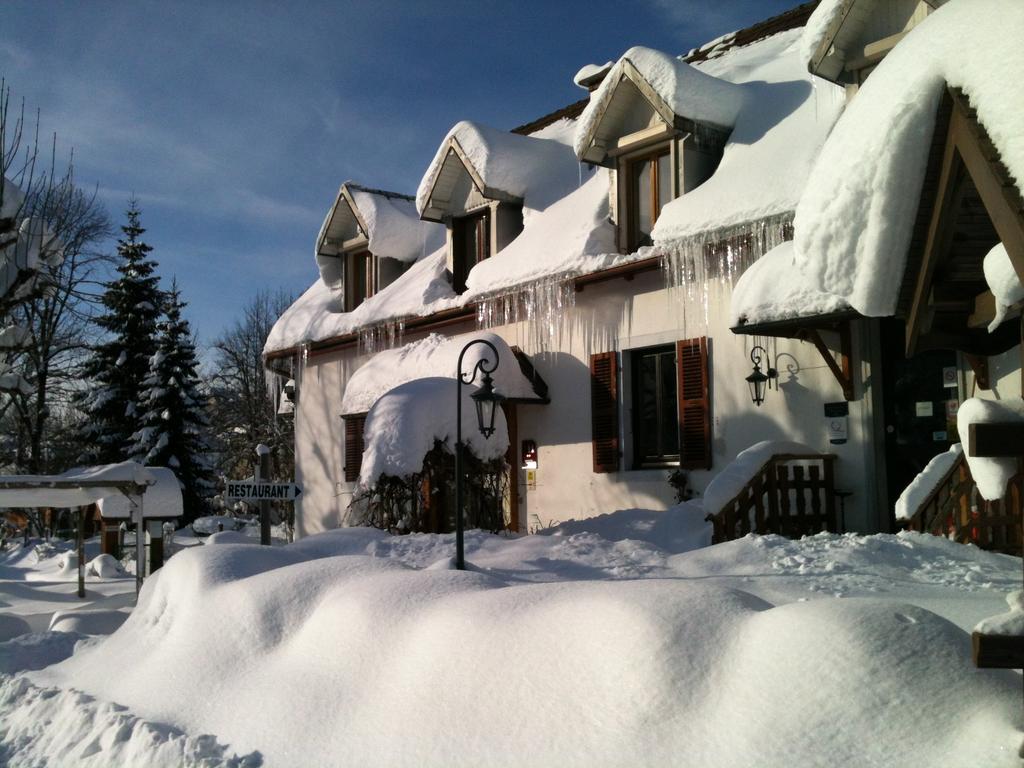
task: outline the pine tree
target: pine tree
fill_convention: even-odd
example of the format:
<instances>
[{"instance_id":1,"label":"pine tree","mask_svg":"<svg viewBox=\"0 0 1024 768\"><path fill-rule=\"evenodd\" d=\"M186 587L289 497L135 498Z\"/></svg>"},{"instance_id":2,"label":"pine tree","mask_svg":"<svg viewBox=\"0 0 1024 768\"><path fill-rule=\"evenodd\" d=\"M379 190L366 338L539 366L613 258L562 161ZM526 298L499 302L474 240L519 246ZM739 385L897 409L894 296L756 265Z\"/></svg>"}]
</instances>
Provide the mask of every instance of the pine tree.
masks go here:
<instances>
[{"instance_id":1,"label":"pine tree","mask_svg":"<svg viewBox=\"0 0 1024 768\"><path fill-rule=\"evenodd\" d=\"M138 422L143 412L140 403L144 382L149 372L149 361L157 347L157 325L164 299L155 270L156 262L147 257L153 248L140 239L145 229L139 224L140 212L133 198L127 212L128 223L122 227L123 237L117 242L119 279L106 283L102 303L106 311L94 320L107 335L105 341L95 346L82 371L88 389L77 402L86 417L80 439L87 448L80 460L92 463L111 463L126 460L133 445L132 435L138 430Z\"/></svg>"},{"instance_id":2,"label":"pine tree","mask_svg":"<svg viewBox=\"0 0 1024 768\"><path fill-rule=\"evenodd\" d=\"M143 409L139 430L133 435L134 444L129 455L135 460L150 466L166 466L175 471L182 488L185 524L190 522L203 513L206 502L214 493L214 478L208 462L209 449L206 436L209 427L205 412L205 399L199 389L198 362L189 324L182 316L183 303L175 280L165 302L166 320L160 324L160 337L156 352L152 355L140 402Z\"/></svg>"}]
</instances>

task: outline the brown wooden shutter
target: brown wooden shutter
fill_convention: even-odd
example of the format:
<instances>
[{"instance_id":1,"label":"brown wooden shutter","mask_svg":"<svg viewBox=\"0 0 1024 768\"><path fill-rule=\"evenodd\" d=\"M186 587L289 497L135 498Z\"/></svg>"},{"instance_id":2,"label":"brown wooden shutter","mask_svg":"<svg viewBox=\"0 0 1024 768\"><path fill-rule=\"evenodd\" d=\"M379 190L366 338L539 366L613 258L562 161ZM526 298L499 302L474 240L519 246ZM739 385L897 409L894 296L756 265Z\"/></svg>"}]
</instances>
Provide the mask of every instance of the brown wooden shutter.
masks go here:
<instances>
[{"instance_id":1,"label":"brown wooden shutter","mask_svg":"<svg viewBox=\"0 0 1024 768\"><path fill-rule=\"evenodd\" d=\"M345 425L344 447L345 451L344 477L346 482L355 482L359 478L364 447L364 430L366 415L345 417L344 421Z\"/></svg>"},{"instance_id":2,"label":"brown wooden shutter","mask_svg":"<svg viewBox=\"0 0 1024 768\"><path fill-rule=\"evenodd\" d=\"M597 473L617 472L619 465L619 435L617 369L617 356L614 351L592 355L590 359L591 385L593 471Z\"/></svg>"},{"instance_id":3,"label":"brown wooden shutter","mask_svg":"<svg viewBox=\"0 0 1024 768\"><path fill-rule=\"evenodd\" d=\"M678 371L678 406L680 453L680 467L687 469L710 469L712 461L711 436L711 415L709 391L708 348L707 336L701 338L678 341L676 352Z\"/></svg>"}]
</instances>

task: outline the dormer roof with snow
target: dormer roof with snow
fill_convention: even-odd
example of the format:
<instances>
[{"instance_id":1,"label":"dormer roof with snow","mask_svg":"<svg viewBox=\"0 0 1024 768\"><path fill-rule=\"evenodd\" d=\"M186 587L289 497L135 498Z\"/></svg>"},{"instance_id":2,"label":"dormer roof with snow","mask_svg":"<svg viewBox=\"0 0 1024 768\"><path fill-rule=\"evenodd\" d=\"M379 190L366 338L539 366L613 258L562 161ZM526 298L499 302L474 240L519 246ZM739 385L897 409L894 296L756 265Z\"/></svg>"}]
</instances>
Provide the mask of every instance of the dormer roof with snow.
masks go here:
<instances>
[{"instance_id":1,"label":"dormer roof with snow","mask_svg":"<svg viewBox=\"0 0 1024 768\"><path fill-rule=\"evenodd\" d=\"M732 128L744 102L744 90L730 82L705 73L678 58L650 48L633 47L620 58L603 79L580 118L574 146L578 159L594 163L603 163L622 137L659 126L671 129L692 130L696 124L728 132Z\"/></svg>"},{"instance_id":2,"label":"dormer roof with snow","mask_svg":"<svg viewBox=\"0 0 1024 768\"><path fill-rule=\"evenodd\" d=\"M444 242L444 229L419 219L413 196L373 189L348 181L342 184L317 236L315 254L322 280L330 287L340 287L343 277L342 254L358 249L368 250L375 256L410 263L437 249Z\"/></svg>"},{"instance_id":3,"label":"dormer roof with snow","mask_svg":"<svg viewBox=\"0 0 1024 768\"><path fill-rule=\"evenodd\" d=\"M806 26L801 47L801 55L810 73L840 84L860 83L866 75L902 37L934 10L944 5L947 0L823 0L812 14Z\"/></svg>"},{"instance_id":4,"label":"dormer roof with snow","mask_svg":"<svg viewBox=\"0 0 1024 768\"><path fill-rule=\"evenodd\" d=\"M567 145L554 140L521 135L462 120L454 126L443 141L422 180L416 198L416 205L421 217L428 221L440 221L465 209L467 199L477 196L486 200L516 204L540 211L576 187L578 183L578 165L572 151Z\"/></svg>"}]
</instances>

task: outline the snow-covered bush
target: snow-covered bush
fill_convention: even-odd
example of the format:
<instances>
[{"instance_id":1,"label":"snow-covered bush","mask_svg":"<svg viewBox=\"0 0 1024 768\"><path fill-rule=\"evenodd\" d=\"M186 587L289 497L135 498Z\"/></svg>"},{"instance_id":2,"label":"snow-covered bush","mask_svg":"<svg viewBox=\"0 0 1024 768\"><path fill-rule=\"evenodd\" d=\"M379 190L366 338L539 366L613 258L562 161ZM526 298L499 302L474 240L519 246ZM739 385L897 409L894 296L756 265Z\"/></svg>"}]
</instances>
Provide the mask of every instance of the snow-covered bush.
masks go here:
<instances>
[{"instance_id":1,"label":"snow-covered bush","mask_svg":"<svg viewBox=\"0 0 1024 768\"><path fill-rule=\"evenodd\" d=\"M374 527L394 533L452 531L455 524L454 456L443 442L435 440L434 447L425 455L421 472L400 476L382 474L371 487L365 487L353 497L348 509L346 522L350 525ZM463 489L466 511L466 526L496 532L506 528L505 500L509 491L509 469L503 458L484 461L465 451Z\"/></svg>"}]
</instances>

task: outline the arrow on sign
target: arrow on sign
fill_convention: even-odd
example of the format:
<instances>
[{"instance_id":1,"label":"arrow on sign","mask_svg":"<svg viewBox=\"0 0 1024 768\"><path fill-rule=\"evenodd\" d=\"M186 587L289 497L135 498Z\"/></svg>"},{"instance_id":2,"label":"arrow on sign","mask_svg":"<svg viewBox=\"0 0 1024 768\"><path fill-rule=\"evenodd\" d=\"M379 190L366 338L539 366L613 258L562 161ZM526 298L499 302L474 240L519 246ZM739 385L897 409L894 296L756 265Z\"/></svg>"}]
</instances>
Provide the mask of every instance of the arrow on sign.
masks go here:
<instances>
[{"instance_id":1,"label":"arrow on sign","mask_svg":"<svg viewBox=\"0 0 1024 768\"><path fill-rule=\"evenodd\" d=\"M278 483L270 482L234 481L227 481L225 497L235 499L240 499L248 501L268 501L272 500L287 501L294 501L301 493L301 488L291 481Z\"/></svg>"}]
</instances>

